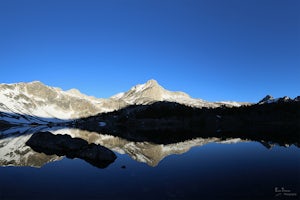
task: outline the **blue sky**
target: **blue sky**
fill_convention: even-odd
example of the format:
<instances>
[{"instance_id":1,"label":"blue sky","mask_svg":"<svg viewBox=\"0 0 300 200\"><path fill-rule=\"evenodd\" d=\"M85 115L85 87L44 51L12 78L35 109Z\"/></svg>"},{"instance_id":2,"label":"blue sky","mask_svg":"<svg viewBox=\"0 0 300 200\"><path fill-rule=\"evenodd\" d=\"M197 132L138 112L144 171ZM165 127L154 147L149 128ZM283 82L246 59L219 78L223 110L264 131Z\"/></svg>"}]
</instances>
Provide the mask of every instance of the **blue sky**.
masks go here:
<instances>
[{"instance_id":1,"label":"blue sky","mask_svg":"<svg viewBox=\"0 0 300 200\"><path fill-rule=\"evenodd\" d=\"M0 63L1 77L0 82L5 83L25 82L39 80L49 85L66 89L77 88L84 93L98 97L108 97L116 93L127 90L135 84L143 83L152 78L156 80L167 89L184 91L195 97L213 101L224 100L249 101L255 102L267 94L277 97L287 95L293 97L300 95L300 1L294 0L225 0L180 0L138 0L134 1L128 0L68 0L34 1L0 0Z\"/></svg>"}]
</instances>

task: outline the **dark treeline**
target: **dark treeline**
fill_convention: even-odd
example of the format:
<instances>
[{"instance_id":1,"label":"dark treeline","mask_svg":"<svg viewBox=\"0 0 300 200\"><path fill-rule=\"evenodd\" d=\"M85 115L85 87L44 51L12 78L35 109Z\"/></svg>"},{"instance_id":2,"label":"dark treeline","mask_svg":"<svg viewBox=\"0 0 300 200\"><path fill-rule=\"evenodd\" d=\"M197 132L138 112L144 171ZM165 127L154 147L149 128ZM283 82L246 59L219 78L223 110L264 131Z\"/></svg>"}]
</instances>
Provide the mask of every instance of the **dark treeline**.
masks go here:
<instances>
[{"instance_id":1,"label":"dark treeline","mask_svg":"<svg viewBox=\"0 0 300 200\"><path fill-rule=\"evenodd\" d=\"M109 134L124 138L133 141L148 141L158 143L172 143L190 139L197 137L205 137L238 138L262 141L267 141L285 144L291 144L300 143L300 101L290 101L288 102L282 102L266 104L259 104L247 105L239 107L229 107L223 106L216 108L197 108L172 102L157 102L147 105L132 105L122 109L113 112L103 113L85 118L77 119L73 121L63 121L55 124L50 122L46 125L51 126L58 126L75 127L85 130ZM0 121L0 131L16 125ZM22 116L30 119L33 116ZM41 121L46 121L47 119L40 118ZM98 123L104 122L105 126ZM39 124L29 124L35 126Z\"/></svg>"},{"instance_id":2,"label":"dark treeline","mask_svg":"<svg viewBox=\"0 0 300 200\"><path fill-rule=\"evenodd\" d=\"M111 133L131 140L138 141L146 140L154 142L168 143L196 137L237 137L245 139L273 141L279 143L299 143L300 137L300 102L295 101L291 102L284 102L268 104L256 104L248 106L234 107L202 108L196 108L171 102L157 102L150 105L133 105L117 111L101 114L83 119L77 120L77 126L87 130ZM98 122L106 122L106 127L99 127Z\"/></svg>"}]
</instances>

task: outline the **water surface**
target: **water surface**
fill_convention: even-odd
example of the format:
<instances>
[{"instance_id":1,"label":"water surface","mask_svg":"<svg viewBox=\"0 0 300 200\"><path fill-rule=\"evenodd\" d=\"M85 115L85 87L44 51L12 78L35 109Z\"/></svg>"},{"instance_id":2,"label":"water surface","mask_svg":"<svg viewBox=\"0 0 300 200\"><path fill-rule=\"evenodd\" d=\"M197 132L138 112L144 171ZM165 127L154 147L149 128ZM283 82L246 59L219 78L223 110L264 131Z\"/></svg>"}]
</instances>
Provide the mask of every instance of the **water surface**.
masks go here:
<instances>
[{"instance_id":1,"label":"water surface","mask_svg":"<svg viewBox=\"0 0 300 200\"><path fill-rule=\"evenodd\" d=\"M117 159L107 167L103 169L94 166L81 159L70 159L63 156L48 155L34 151L24 143L37 131L49 129L45 127L25 129L1 131L0 148L0 199L286 199L299 198L300 178L300 151L296 144L281 146L260 141L252 141L235 138L225 140L220 138L195 138L173 144L156 144L148 142L137 142L129 141L123 138L75 129L55 128L49 131L55 134L66 134L84 139L91 143L100 144L110 149L117 155Z\"/></svg>"}]
</instances>

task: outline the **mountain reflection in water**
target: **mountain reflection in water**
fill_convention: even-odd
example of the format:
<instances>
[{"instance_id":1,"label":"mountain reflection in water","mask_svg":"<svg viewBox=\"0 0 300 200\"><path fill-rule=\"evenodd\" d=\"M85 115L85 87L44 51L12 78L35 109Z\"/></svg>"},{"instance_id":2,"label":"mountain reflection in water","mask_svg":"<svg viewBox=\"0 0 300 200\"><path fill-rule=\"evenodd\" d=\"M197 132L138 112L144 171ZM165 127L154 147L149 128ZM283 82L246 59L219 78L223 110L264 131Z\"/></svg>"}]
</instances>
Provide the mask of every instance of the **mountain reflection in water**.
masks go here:
<instances>
[{"instance_id":1,"label":"mountain reflection in water","mask_svg":"<svg viewBox=\"0 0 300 200\"><path fill-rule=\"evenodd\" d=\"M209 143L217 143L228 144L245 142L249 142L251 141L238 138L223 138L213 137L203 138L199 137L179 142L168 144L158 144L146 141L142 142L130 141L121 137L78 129L62 127L54 127L50 128L46 126L40 126L36 127L15 127L1 132L0 139L0 166L24 166L41 167L49 162L57 161L62 159L62 156L66 156L70 158L82 158L85 156L75 155L73 147L75 144L69 141L65 142L64 147L61 148L61 135L67 135L71 138L77 138L87 142L91 145L99 146L100 145L113 151L119 154L127 154L134 160L141 162L153 167L157 166L165 157L175 154L182 154L189 151L193 147L202 146ZM45 138L45 141L40 142L41 138L36 138L34 145L29 145L25 143L30 140L37 133L48 132L58 137ZM98 167L99 167L99 158L94 158L97 151L90 151L84 154L90 154L86 161ZM267 148L270 148L276 144L266 141L258 141ZM103 164L101 168L108 166L109 163ZM292 144L285 144L286 148ZM78 149L83 147L74 147ZM294 145L299 146L296 142ZM45 145L48 141L49 145ZM110 162L114 162L112 158Z\"/></svg>"},{"instance_id":2,"label":"mountain reflection in water","mask_svg":"<svg viewBox=\"0 0 300 200\"><path fill-rule=\"evenodd\" d=\"M34 151L47 154L48 155L54 155L65 156L69 158L80 158L93 165L100 168L106 168L110 164L116 159L116 155L110 150L100 145L97 145L92 143L90 144L86 141L80 138L73 138L68 135L61 135L59 134L55 135L50 132L38 132L33 134L30 139L26 143L26 145L30 146Z\"/></svg>"},{"instance_id":3,"label":"mountain reflection in water","mask_svg":"<svg viewBox=\"0 0 300 200\"><path fill-rule=\"evenodd\" d=\"M157 139L151 140L151 134L144 134L145 140L133 141L129 139L137 133L124 133L119 136L115 133L109 134L62 127L55 127L51 128L44 126L30 127L25 126L2 131L0 135L0 199L274 199L275 195L286 195L278 192L283 188L290 191L288 199L296 199L300 193L300 151L298 142L277 144L272 141L252 140L246 137L242 139L226 137L190 137L182 142L177 138L173 138L176 142L166 141L165 137L161 143ZM103 160L102 153L103 147L107 148L108 157ZM31 140L34 144L33 149L25 143ZM153 137L165 132L153 132ZM91 145L94 150L90 150ZM115 160L114 155L118 156Z\"/></svg>"}]
</instances>

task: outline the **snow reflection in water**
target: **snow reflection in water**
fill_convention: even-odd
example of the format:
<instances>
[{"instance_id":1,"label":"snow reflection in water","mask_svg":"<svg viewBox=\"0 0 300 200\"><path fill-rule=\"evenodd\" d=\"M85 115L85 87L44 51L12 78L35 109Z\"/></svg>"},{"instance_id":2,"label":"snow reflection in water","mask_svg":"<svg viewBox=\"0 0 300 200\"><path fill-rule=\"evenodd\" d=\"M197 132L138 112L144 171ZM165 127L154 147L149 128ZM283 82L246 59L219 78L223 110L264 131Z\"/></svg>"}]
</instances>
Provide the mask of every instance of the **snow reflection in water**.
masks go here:
<instances>
[{"instance_id":1,"label":"snow reflection in water","mask_svg":"<svg viewBox=\"0 0 300 200\"><path fill-rule=\"evenodd\" d=\"M197 138L173 144L155 144L148 142L134 142L118 137L75 129L38 127L28 129L22 128L1 132L0 147L0 171L1 182L0 187L0 197L4 199L14 199L18 198L33 199L40 199L42 194L43 199L64 199L68 198L83 199L118 199L122 198L137 199L183 199L200 198L219 199L230 198L271 199L276 195L274 191L274 187L283 187L299 195L300 165L300 152L298 147L294 145L280 146L264 142L243 141L237 138L224 140L217 138ZM60 156L37 153L25 144L35 131L49 131L54 134L65 134L107 147L116 153L117 159L105 169L96 168L80 159L68 159ZM29 167L11 167L13 166L33 166ZM33 167L41 167L39 170Z\"/></svg>"}]
</instances>

